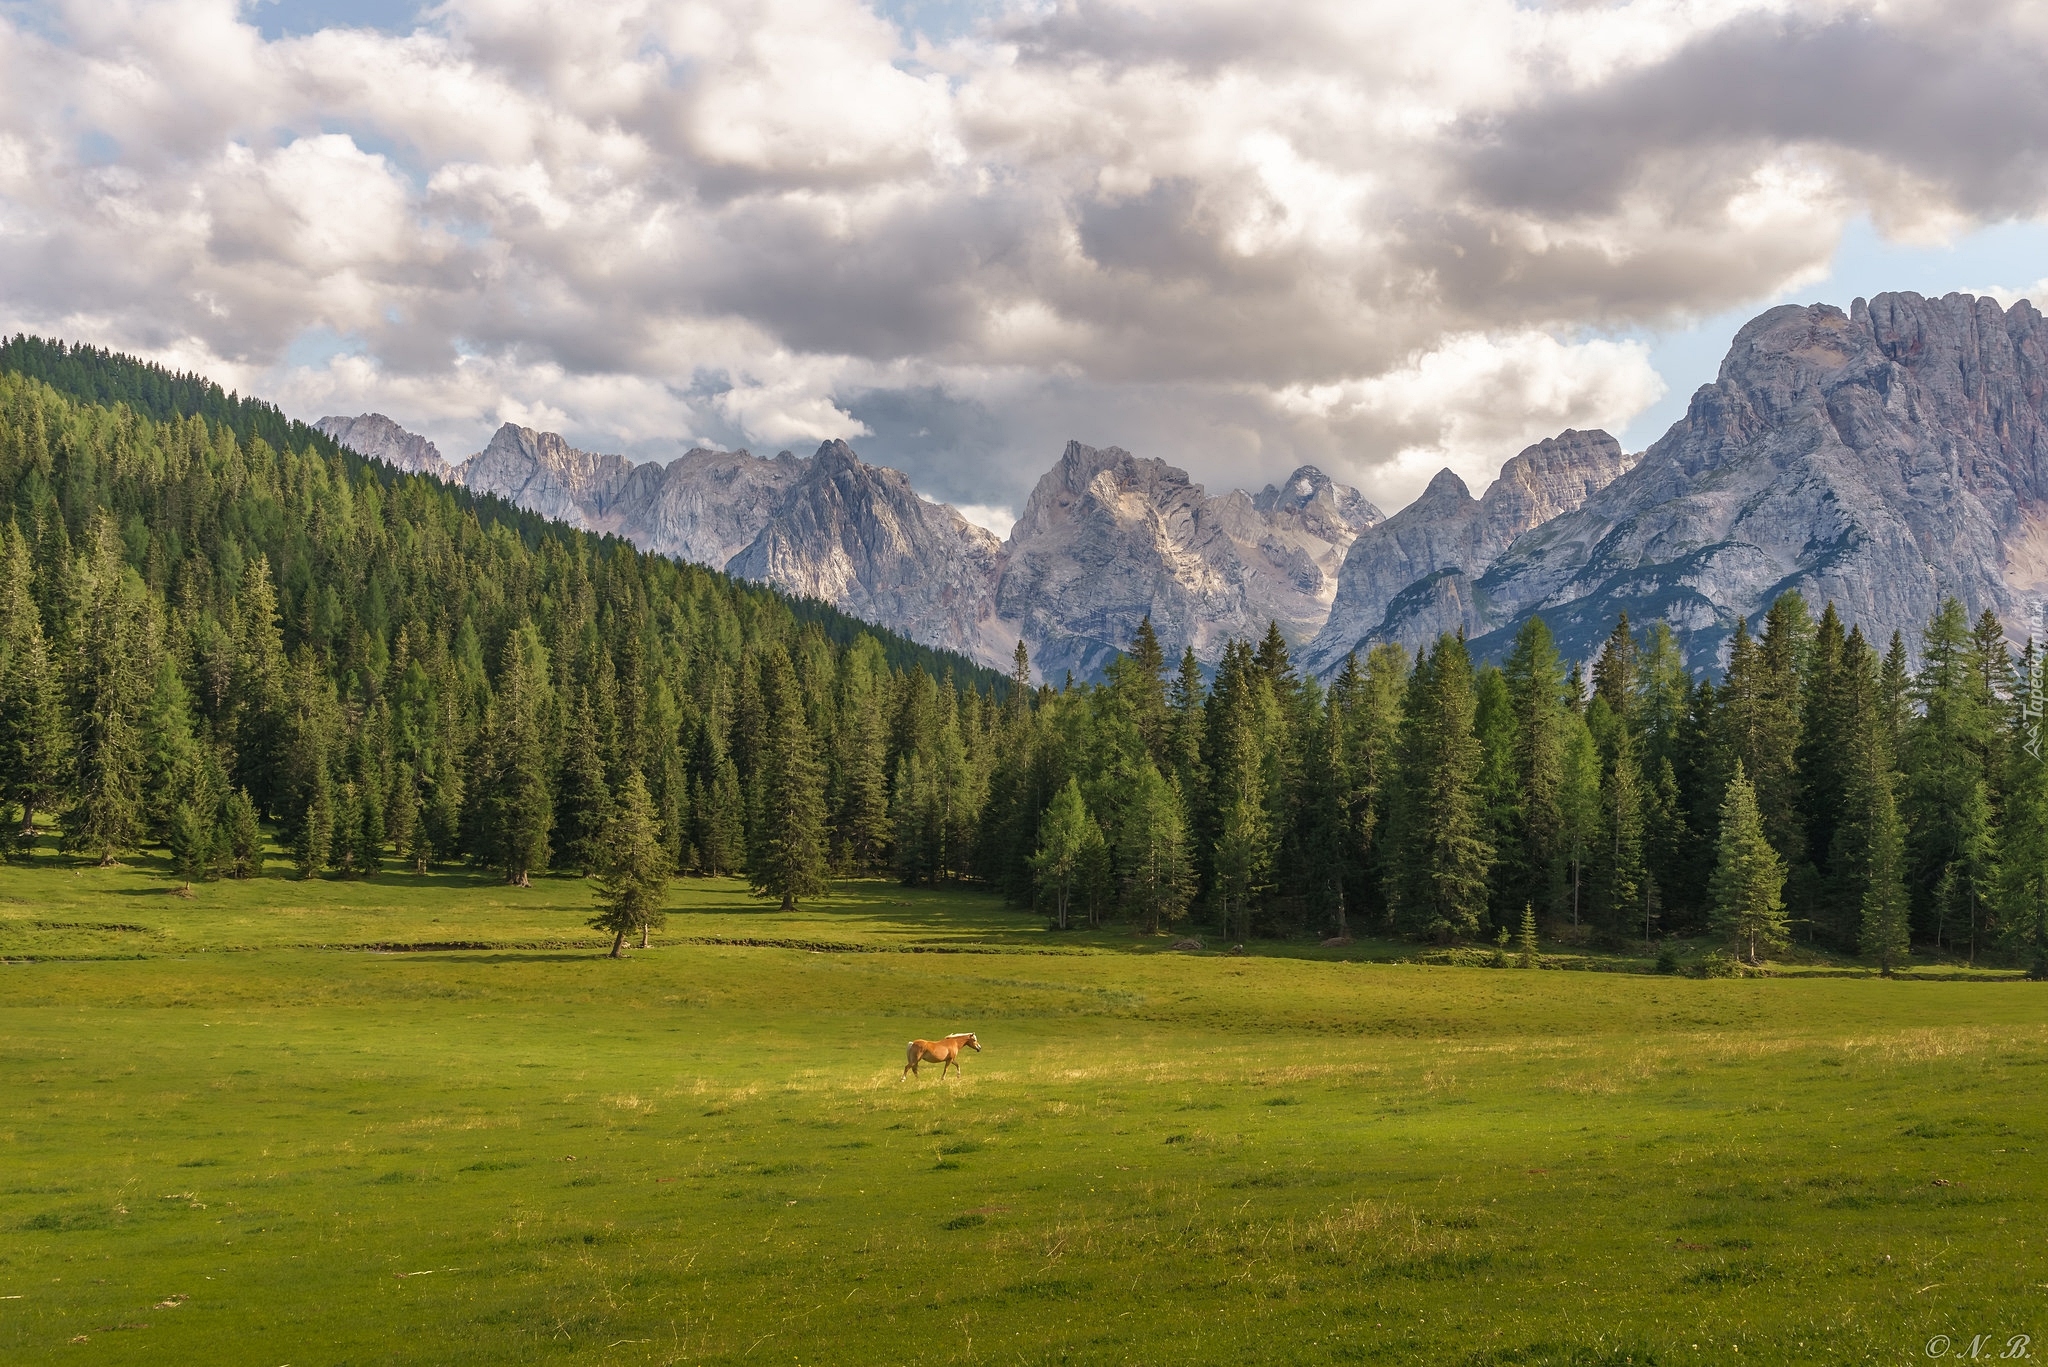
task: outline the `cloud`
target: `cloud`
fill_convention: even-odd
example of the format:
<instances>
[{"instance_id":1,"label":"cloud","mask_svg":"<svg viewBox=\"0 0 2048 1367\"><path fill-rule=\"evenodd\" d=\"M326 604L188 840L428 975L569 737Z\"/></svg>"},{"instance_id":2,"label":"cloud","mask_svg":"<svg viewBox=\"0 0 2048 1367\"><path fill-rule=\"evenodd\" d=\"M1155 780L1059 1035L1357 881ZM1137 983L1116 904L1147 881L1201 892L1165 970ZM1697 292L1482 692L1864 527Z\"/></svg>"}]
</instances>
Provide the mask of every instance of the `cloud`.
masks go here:
<instances>
[{"instance_id":1,"label":"cloud","mask_svg":"<svg viewBox=\"0 0 2048 1367\"><path fill-rule=\"evenodd\" d=\"M1394 506L1446 462L1478 484L1521 445L1565 425L1622 424L1659 392L1644 351L1611 336L1760 299L1822 271L1846 223L1865 213L1889 233L1926 235L2045 210L2048 24L2037 6L1993 0L1626 0L1616 3L1059 0L1005 8L932 42L855 0L445 0L410 32L341 27L267 40L236 0L52 0L0 25L0 325L84 338L194 365L306 415L378 408L464 454L507 418L559 424L580 446L662 457L699 441L772 450L839 435L992 523L1017 507L1068 436L1167 457L1212 484L1259 484L1313 461Z\"/></svg>"}]
</instances>

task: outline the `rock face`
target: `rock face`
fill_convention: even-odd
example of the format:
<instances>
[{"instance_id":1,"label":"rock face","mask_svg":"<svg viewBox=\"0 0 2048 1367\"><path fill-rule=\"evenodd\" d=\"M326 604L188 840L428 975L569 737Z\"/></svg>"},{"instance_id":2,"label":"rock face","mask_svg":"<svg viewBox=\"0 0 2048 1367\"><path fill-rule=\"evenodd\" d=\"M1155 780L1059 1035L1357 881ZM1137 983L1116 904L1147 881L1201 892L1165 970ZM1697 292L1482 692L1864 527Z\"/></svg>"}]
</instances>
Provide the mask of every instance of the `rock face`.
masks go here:
<instances>
[{"instance_id":1,"label":"rock face","mask_svg":"<svg viewBox=\"0 0 2048 1367\"><path fill-rule=\"evenodd\" d=\"M445 476L449 474L449 466L432 442L403 428L383 414L371 413L350 418L332 416L323 418L314 426L341 445L369 458L379 460L405 471Z\"/></svg>"},{"instance_id":2,"label":"rock face","mask_svg":"<svg viewBox=\"0 0 2048 1367\"><path fill-rule=\"evenodd\" d=\"M1576 508L1623 473L1630 465L1614 438L1603 431L1567 431L1529 447L1506 463L1482 497L1474 499L1462 479L1448 469L1441 471L1415 502L1357 537L1344 560L1329 614L1305 658L1305 666L1318 673L1331 673L1359 643L1394 639L1411 647L1480 618L1474 583L1522 534Z\"/></svg>"},{"instance_id":3,"label":"rock face","mask_svg":"<svg viewBox=\"0 0 2048 1367\"><path fill-rule=\"evenodd\" d=\"M1737 620L1757 621L1779 592L1798 589L1817 612L1829 600L1881 648L1896 629L1911 647L1943 597L1954 593L1974 613L1991 608L2015 637L2043 634L2033 618L2048 590L2048 322L2026 301L2003 311L1994 300L1952 293L1936 301L1902 292L1856 301L1848 313L1827 305L1776 307L1741 328L1715 382L1697 391L1687 413L1629 471L1576 507L1522 534L1474 580L1454 587L1425 579L1404 589L1387 614L1398 638L1415 645L1421 626L1464 625L1480 656L1504 654L1514 631L1533 613L1544 616L1568 657L1589 658L1621 610L1637 622L1669 620L1695 667L1720 664Z\"/></svg>"},{"instance_id":4,"label":"rock face","mask_svg":"<svg viewBox=\"0 0 2048 1367\"><path fill-rule=\"evenodd\" d=\"M569 446L560 435L506 423L495 433L486 448L456 467L456 480L480 492L496 494L542 516L589 527L609 514L612 502L634 467L623 456L592 454Z\"/></svg>"},{"instance_id":5,"label":"rock face","mask_svg":"<svg viewBox=\"0 0 2048 1367\"><path fill-rule=\"evenodd\" d=\"M1178 468L1114 448L1099 450L1071 441L1057 464L1039 481L1014 529L996 592L996 617L1018 625L1045 677L1088 677L1126 646L1147 614L1169 652L1191 646L1202 660L1215 660L1227 638L1261 635L1272 620L1297 644L1312 636L1328 612L1343 551L1359 533L1379 520L1379 511L1354 490L1337 486L1312 466L1254 496L1236 490L1213 499Z\"/></svg>"},{"instance_id":6,"label":"rock face","mask_svg":"<svg viewBox=\"0 0 2048 1367\"><path fill-rule=\"evenodd\" d=\"M757 537L725 566L734 575L832 603L851 614L887 626L923 643L959 651L992 664L1002 664L1018 638L1013 626L995 620L993 590L1002 555L1002 542L992 533L969 522L952 508L918 498L903 473L864 464L842 440L824 442L791 486Z\"/></svg>"}]
</instances>

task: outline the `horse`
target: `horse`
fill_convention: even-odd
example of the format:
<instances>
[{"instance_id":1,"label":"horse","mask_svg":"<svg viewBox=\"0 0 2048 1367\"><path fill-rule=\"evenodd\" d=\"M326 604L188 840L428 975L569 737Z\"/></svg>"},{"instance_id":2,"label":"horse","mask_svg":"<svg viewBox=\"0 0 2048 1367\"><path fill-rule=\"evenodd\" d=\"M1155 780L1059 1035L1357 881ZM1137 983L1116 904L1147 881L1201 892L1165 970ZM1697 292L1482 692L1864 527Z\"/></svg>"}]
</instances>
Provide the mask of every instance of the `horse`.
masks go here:
<instances>
[{"instance_id":1,"label":"horse","mask_svg":"<svg viewBox=\"0 0 2048 1367\"><path fill-rule=\"evenodd\" d=\"M960 1070L959 1055L964 1045L979 1053L981 1048L975 1033L951 1034L939 1041L913 1040L908 1043L904 1075L918 1074L920 1062L935 1061L942 1063L942 1080L947 1066Z\"/></svg>"}]
</instances>

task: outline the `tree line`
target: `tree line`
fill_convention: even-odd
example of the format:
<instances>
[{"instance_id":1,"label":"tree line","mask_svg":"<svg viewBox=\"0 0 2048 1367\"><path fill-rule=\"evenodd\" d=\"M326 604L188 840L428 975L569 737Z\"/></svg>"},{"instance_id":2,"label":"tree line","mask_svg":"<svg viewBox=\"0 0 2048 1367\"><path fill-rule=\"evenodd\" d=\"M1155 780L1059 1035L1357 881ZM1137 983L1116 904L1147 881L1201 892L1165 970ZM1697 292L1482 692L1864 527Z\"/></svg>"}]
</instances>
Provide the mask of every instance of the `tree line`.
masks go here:
<instances>
[{"instance_id":1,"label":"tree line","mask_svg":"<svg viewBox=\"0 0 2048 1367\"><path fill-rule=\"evenodd\" d=\"M192 880L259 872L269 824L298 876L346 878L460 861L520 884L549 869L605 875L648 909L650 881L674 873L740 874L788 905L840 875L886 873L913 884L977 881L1068 924L1207 922L1229 937L1373 929L1444 942L1503 941L1534 921L1615 944L1719 932L1753 957L1793 939L1897 962L1914 942L1949 953L2016 953L2039 970L2048 938L2048 791L2033 646L2014 659L1997 619L1946 602L1910 655L1785 594L1754 633L1739 623L1719 679L1690 672L1668 625L1619 622L1587 672L1561 659L1542 620L1531 618L1499 664L1477 663L1455 635L1412 657L1389 644L1350 659L1327 686L1294 670L1281 634L1229 645L1212 676L1188 653L1173 665L1147 624L1097 685L1033 686L1022 645L1008 680L833 613L357 458L248 400L164 412L191 385L136 381L148 366L74 351L44 370L90 398L14 372L0 378L0 797L13 854L26 858L43 832L94 861L157 844Z\"/></svg>"}]
</instances>

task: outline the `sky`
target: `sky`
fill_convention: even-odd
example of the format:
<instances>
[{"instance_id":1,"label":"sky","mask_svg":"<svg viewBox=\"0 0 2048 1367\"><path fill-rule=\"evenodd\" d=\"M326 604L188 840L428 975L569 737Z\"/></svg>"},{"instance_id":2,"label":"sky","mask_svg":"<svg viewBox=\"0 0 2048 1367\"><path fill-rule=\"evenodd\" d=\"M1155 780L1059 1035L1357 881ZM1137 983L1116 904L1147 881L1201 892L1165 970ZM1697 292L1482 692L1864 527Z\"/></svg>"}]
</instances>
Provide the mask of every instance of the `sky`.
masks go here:
<instances>
[{"instance_id":1,"label":"sky","mask_svg":"<svg viewBox=\"0 0 2048 1367\"><path fill-rule=\"evenodd\" d=\"M1001 532L1069 438L1166 459L1212 487L1259 487L1311 462L1394 510L1448 465L1478 491L1519 448L1567 427L1603 426L1639 450L1681 415L1743 321L1776 302L1837 304L1890 288L2048 299L2048 7L2026 0L1033 0L0 0L0 326L114 347L203 372L305 418L379 410L461 458L507 420L558 431L583 448L667 460L694 445L806 452L835 436Z\"/></svg>"}]
</instances>

